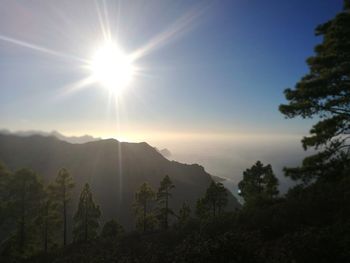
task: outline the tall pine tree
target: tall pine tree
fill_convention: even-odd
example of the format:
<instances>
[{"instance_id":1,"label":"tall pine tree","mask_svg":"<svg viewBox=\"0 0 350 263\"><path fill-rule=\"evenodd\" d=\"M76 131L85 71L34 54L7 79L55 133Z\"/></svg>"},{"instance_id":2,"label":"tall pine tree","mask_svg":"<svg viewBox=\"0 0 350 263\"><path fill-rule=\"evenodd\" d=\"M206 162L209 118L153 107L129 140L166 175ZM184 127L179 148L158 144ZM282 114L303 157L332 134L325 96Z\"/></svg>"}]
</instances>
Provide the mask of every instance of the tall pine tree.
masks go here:
<instances>
[{"instance_id":1,"label":"tall pine tree","mask_svg":"<svg viewBox=\"0 0 350 263\"><path fill-rule=\"evenodd\" d=\"M83 188L80 197L77 211L74 217L74 228L73 233L74 237L74 241L83 241L85 242L94 238L97 237L97 231L99 227L99 221L101 214L99 206L95 204L89 184L86 183Z\"/></svg>"},{"instance_id":2,"label":"tall pine tree","mask_svg":"<svg viewBox=\"0 0 350 263\"><path fill-rule=\"evenodd\" d=\"M64 247L67 243L67 227L68 217L67 213L69 203L71 199L71 192L74 186L73 180L71 176L67 170L63 168L59 171L54 183L49 186L49 191L53 201L62 214L63 230L62 228L63 243Z\"/></svg>"},{"instance_id":3,"label":"tall pine tree","mask_svg":"<svg viewBox=\"0 0 350 263\"><path fill-rule=\"evenodd\" d=\"M58 235L62 222L60 213L57 208L55 201L51 195L50 197L50 192L46 189L44 197L41 204L39 216L36 221L41 227L41 234L42 238L43 250L46 253L51 248L56 246L57 244Z\"/></svg>"},{"instance_id":4,"label":"tall pine tree","mask_svg":"<svg viewBox=\"0 0 350 263\"><path fill-rule=\"evenodd\" d=\"M161 182L157 194L157 201L159 205L159 217L161 225L162 228L167 229L169 225L169 215L173 215L174 213L169 207L169 199L172 196L170 192L175 187L168 175L166 175Z\"/></svg>"},{"instance_id":5,"label":"tall pine tree","mask_svg":"<svg viewBox=\"0 0 350 263\"><path fill-rule=\"evenodd\" d=\"M8 204L10 196L9 195L9 184L11 176L10 172L6 169L5 165L0 162L0 228L6 221L7 223L9 218L8 209Z\"/></svg>"},{"instance_id":6,"label":"tall pine tree","mask_svg":"<svg viewBox=\"0 0 350 263\"><path fill-rule=\"evenodd\" d=\"M156 221L152 209L152 202L154 201L155 197L155 193L154 191L148 183L143 183L139 188L135 195L134 205L137 218L137 225L136 223L137 228L140 228L144 232L153 228L155 224Z\"/></svg>"},{"instance_id":7,"label":"tall pine tree","mask_svg":"<svg viewBox=\"0 0 350 263\"><path fill-rule=\"evenodd\" d=\"M279 109L287 118L293 118L299 116L306 118L314 118L319 121L314 125L310 131L310 136L304 137L302 141L303 146L306 150L311 147L322 151L304 159L302 167L285 169L286 175L294 179L301 179L305 182L308 182L314 178L319 178L325 175L329 175L340 176L346 170L350 162L350 43L350 0L344 0L344 10L331 20L321 25L316 28L316 35L324 37L322 43L316 46L314 55L306 60L309 67L309 72L295 85L294 89L286 89L285 94L288 104L281 105Z\"/></svg>"},{"instance_id":8,"label":"tall pine tree","mask_svg":"<svg viewBox=\"0 0 350 263\"><path fill-rule=\"evenodd\" d=\"M185 202L184 202L181 207L178 214L178 224L181 228L182 227L190 220L191 213L191 209L189 205Z\"/></svg>"}]
</instances>

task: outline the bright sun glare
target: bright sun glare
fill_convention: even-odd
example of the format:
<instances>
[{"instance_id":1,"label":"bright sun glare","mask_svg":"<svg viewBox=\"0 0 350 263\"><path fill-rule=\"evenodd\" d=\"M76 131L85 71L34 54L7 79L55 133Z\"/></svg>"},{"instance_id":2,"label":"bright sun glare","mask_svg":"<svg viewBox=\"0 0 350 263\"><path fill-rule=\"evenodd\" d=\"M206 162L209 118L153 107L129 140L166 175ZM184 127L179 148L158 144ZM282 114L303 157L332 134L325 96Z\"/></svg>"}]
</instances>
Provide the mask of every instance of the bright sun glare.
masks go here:
<instances>
[{"instance_id":1,"label":"bright sun glare","mask_svg":"<svg viewBox=\"0 0 350 263\"><path fill-rule=\"evenodd\" d=\"M134 74L134 68L131 57L124 53L115 43L111 42L107 42L99 48L97 50L92 58L89 66L93 79L111 92L117 94L126 87L130 84Z\"/></svg>"},{"instance_id":2,"label":"bright sun glare","mask_svg":"<svg viewBox=\"0 0 350 263\"><path fill-rule=\"evenodd\" d=\"M106 88L113 97L117 97L124 89L131 86L131 84L137 77L144 76L145 68L141 68L135 63L141 58L161 47L180 34L189 30L193 20L202 12L189 12L180 17L167 29L157 35L148 41L142 46L134 50L130 53L126 53L119 47L118 42L113 41L113 33L110 29L109 17L107 11L108 10L105 1L97 1L96 9L101 29L101 45L94 50L88 57L81 57L74 54L70 54L59 50L55 50L50 48L7 36L0 33L0 42L7 42L22 47L57 57L71 60L82 68L87 76L73 83L67 84L62 93L64 95L78 91L87 87L96 86Z\"/></svg>"}]
</instances>

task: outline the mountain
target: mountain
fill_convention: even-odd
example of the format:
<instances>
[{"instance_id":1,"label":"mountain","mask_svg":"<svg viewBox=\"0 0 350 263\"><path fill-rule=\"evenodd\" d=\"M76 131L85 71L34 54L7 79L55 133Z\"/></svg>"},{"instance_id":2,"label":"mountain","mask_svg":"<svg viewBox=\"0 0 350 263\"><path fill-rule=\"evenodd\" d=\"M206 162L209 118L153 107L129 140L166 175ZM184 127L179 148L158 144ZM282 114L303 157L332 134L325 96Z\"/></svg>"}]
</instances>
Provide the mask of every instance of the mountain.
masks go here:
<instances>
[{"instance_id":1,"label":"mountain","mask_svg":"<svg viewBox=\"0 0 350 263\"><path fill-rule=\"evenodd\" d=\"M214 180L213 181L217 182L222 183L226 181L226 178L221 177L213 175L210 177Z\"/></svg>"},{"instance_id":2,"label":"mountain","mask_svg":"<svg viewBox=\"0 0 350 263\"><path fill-rule=\"evenodd\" d=\"M49 135L49 136L53 136L63 141L65 141L71 143L80 144L95 141L101 140L101 138L96 138L92 136L88 135L78 136L66 136L56 131L52 131Z\"/></svg>"},{"instance_id":3,"label":"mountain","mask_svg":"<svg viewBox=\"0 0 350 263\"><path fill-rule=\"evenodd\" d=\"M195 201L204 194L212 179L210 175L200 166L196 164L184 164L167 160L157 150L146 143L130 143L122 142L112 139L95 141L81 144L74 144L63 141L51 136L34 135L25 137L11 134L0 134L0 158L11 171L24 167L30 168L37 172L43 177L45 182L52 181L60 168L67 168L75 180L76 184L71 212L75 210L77 199L83 184L87 181L91 185L96 201L100 206L103 213L103 219L117 218L125 227L130 228L134 225L134 219L132 205L135 191L145 181L149 182L156 190L161 180L165 175L169 175L176 187L173 192L173 197L169 205L176 211L184 201L188 202L194 210ZM229 208L234 209L239 207L237 200L230 194Z\"/></svg>"},{"instance_id":4,"label":"mountain","mask_svg":"<svg viewBox=\"0 0 350 263\"><path fill-rule=\"evenodd\" d=\"M39 135L47 137L52 136L50 137L55 137L63 141L65 141L71 143L77 143L79 144L88 142L101 140L101 138L96 138L92 136L88 135L78 136L66 136L56 131L48 132L34 130L26 131L22 131L12 132L8 130L4 129L2 129L1 131L0 129L0 134L11 135L15 135L23 137L26 137L35 135Z\"/></svg>"},{"instance_id":5,"label":"mountain","mask_svg":"<svg viewBox=\"0 0 350 263\"><path fill-rule=\"evenodd\" d=\"M172 153L166 148L160 150L156 148L157 151L163 156L168 159L169 158L172 156Z\"/></svg>"}]
</instances>

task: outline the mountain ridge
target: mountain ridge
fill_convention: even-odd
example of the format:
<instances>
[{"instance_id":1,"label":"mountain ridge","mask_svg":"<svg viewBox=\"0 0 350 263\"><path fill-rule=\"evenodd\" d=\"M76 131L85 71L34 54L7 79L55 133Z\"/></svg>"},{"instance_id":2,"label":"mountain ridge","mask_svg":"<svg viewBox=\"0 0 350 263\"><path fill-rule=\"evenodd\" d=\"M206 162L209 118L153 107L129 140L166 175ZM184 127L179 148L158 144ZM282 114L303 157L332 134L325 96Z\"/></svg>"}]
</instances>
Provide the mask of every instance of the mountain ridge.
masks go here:
<instances>
[{"instance_id":1,"label":"mountain ridge","mask_svg":"<svg viewBox=\"0 0 350 263\"><path fill-rule=\"evenodd\" d=\"M38 135L46 137L54 137L60 140L65 141L71 143L75 143L80 144L88 142L102 140L101 138L97 138L87 134L79 136L67 136L55 130L48 132L37 130L16 131L12 131L5 129L0 129L0 134L11 135L15 135L23 137L29 137L34 135Z\"/></svg>"},{"instance_id":2,"label":"mountain ridge","mask_svg":"<svg viewBox=\"0 0 350 263\"><path fill-rule=\"evenodd\" d=\"M86 181L90 184L97 202L101 207L105 219L116 218L129 229L134 225L132 205L135 191L144 182L148 182L154 189L158 188L161 180L165 175L169 175L176 187L173 192L173 197L170 204L176 212L184 201L188 202L191 206L193 211L197 199L203 196L212 179L210 174L205 171L204 167L197 164L184 164L174 161L170 161L163 156L153 147L146 142L134 143L120 142L114 139L108 139L80 144L74 144L60 140L54 137L46 137L39 135L35 135L23 137L15 135L8 135L0 134L0 158L11 171L24 167L32 169L42 176L45 182L49 182L54 179L59 169L64 167L71 173L76 183L74 191L71 213L73 213L81 187ZM230 210L239 207L237 200L230 195Z\"/></svg>"}]
</instances>

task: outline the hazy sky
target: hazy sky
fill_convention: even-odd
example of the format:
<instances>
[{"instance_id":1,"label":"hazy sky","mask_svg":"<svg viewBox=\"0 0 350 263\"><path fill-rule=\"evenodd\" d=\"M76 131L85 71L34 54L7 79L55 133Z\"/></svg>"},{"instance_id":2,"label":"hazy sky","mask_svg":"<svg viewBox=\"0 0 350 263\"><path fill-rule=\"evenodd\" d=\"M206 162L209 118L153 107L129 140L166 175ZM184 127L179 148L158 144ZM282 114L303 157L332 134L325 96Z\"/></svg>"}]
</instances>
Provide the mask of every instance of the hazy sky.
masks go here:
<instances>
[{"instance_id":1,"label":"hazy sky","mask_svg":"<svg viewBox=\"0 0 350 263\"><path fill-rule=\"evenodd\" d=\"M283 90L294 85L308 70L304 60L313 53L313 46L321 40L314 36L314 27L330 19L342 8L342 0L266 0L175 1L171 0L118 1L28 0L24 1L0 0L0 127L12 130L57 130L68 135L88 134L134 141L147 141L156 146L169 147L179 161L204 163L210 172L225 176L233 173L241 174L242 169L257 159L266 160L277 164L279 171L283 165L291 164L302 158L299 139L309 130L312 120L286 120L278 111L278 105L284 102ZM103 42L103 28L108 29L116 43L129 55L139 50L143 55L133 63L140 70L116 101L110 97L108 90L97 84L78 89L76 85L90 74L83 66L82 60L90 59Z\"/></svg>"},{"instance_id":2,"label":"hazy sky","mask_svg":"<svg viewBox=\"0 0 350 263\"><path fill-rule=\"evenodd\" d=\"M108 137L117 137L116 124L122 130L119 136L137 140L167 134L219 134L246 133L303 134L310 126L310 121L285 120L276 108L284 101L283 90L293 85L307 70L304 59L312 54L313 47L319 40L313 34L315 26L333 17L341 8L342 0L278 0L262 1L258 0L186 1L61 1L26 1L0 0L0 73L1 85L0 108L0 122L2 127L14 130L32 129L51 130L55 129L68 134L89 134ZM117 105L109 104L109 93L97 84L74 92L68 92L73 85L89 74L75 57L90 58L95 50L103 41L97 10L108 18L113 38L125 51L130 53L143 47L158 38L158 45L134 64L143 69L118 99ZM40 51L37 46L62 54L62 56ZM27 45L36 45L31 50ZM105 5L107 13L103 12Z\"/></svg>"}]
</instances>

